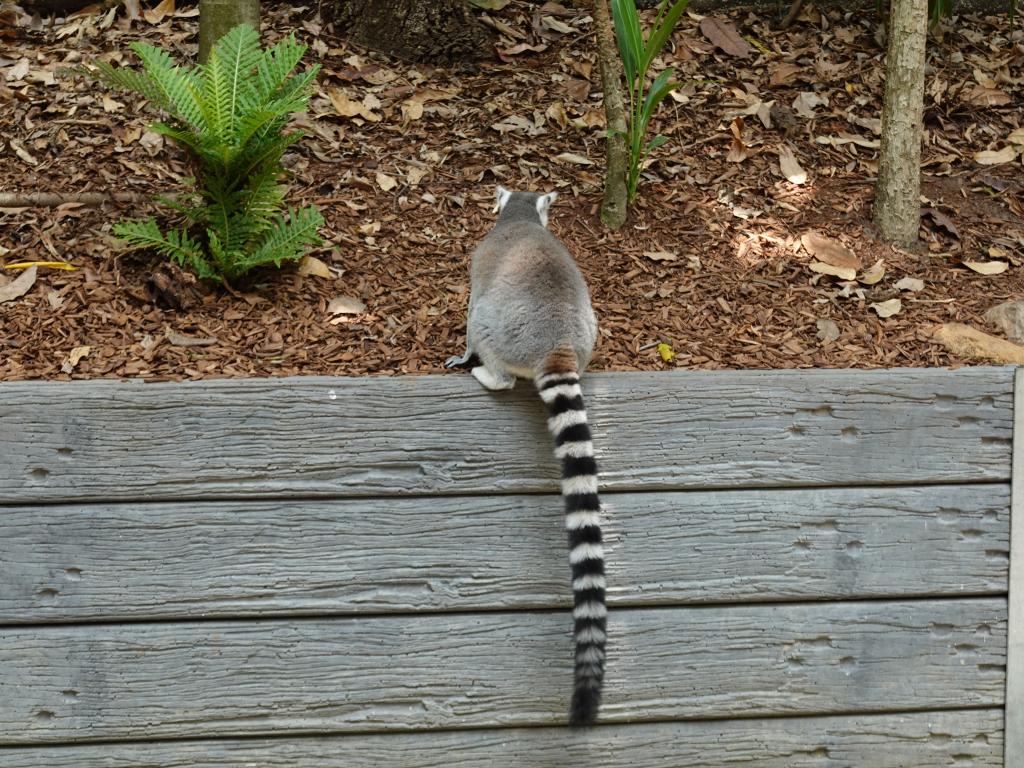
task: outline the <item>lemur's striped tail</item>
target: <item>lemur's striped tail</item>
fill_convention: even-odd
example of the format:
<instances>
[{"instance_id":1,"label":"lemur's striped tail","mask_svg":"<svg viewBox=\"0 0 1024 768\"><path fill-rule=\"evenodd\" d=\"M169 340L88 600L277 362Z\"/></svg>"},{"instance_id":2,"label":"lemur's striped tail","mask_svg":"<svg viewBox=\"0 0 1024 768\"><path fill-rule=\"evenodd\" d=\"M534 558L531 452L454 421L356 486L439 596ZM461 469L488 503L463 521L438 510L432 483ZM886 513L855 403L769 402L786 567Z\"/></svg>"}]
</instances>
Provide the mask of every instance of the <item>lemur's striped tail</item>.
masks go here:
<instances>
[{"instance_id":1,"label":"lemur's striped tail","mask_svg":"<svg viewBox=\"0 0 1024 768\"><path fill-rule=\"evenodd\" d=\"M605 579L596 462L574 356L552 354L545 372L536 377L535 382L540 395L548 410L548 427L555 440L555 453L562 463L561 487L564 500L574 603L575 681L569 716L570 726L590 725L595 721L600 701L605 659L606 629Z\"/></svg>"}]
</instances>

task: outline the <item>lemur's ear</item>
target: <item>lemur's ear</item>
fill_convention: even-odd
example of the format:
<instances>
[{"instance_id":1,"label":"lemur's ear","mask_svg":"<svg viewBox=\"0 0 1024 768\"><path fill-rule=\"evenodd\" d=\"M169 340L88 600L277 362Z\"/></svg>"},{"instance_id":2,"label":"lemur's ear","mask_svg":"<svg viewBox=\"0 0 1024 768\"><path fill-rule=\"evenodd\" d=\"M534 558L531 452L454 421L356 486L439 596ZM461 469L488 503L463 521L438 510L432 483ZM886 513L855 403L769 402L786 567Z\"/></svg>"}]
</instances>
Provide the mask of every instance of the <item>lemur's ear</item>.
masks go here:
<instances>
[{"instance_id":1,"label":"lemur's ear","mask_svg":"<svg viewBox=\"0 0 1024 768\"><path fill-rule=\"evenodd\" d=\"M494 212L499 213L503 210L513 193L499 184L496 191L496 202Z\"/></svg>"},{"instance_id":2,"label":"lemur's ear","mask_svg":"<svg viewBox=\"0 0 1024 768\"><path fill-rule=\"evenodd\" d=\"M538 196L536 203L536 207L542 224L546 226L548 219L548 210L551 204L557 199L558 193L556 192L552 192L545 195Z\"/></svg>"}]
</instances>

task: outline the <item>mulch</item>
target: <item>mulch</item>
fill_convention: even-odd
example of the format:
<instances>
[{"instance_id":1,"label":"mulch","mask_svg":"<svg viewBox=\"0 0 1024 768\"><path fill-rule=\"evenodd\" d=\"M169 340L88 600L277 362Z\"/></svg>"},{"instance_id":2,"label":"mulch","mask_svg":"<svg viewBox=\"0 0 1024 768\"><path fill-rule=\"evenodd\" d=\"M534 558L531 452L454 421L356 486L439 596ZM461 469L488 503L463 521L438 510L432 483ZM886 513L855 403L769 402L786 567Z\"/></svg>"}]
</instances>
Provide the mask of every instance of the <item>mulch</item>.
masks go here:
<instances>
[{"instance_id":1,"label":"mulch","mask_svg":"<svg viewBox=\"0 0 1024 768\"><path fill-rule=\"evenodd\" d=\"M686 14L658 66L675 66L681 86L651 127L671 139L653 155L627 226L611 233L599 223L604 129L590 18L582 9L517 1L485 14L501 58L447 69L394 61L348 45L307 8L267 8L263 35L270 41L295 29L322 68L308 114L296 120L309 134L287 156L291 205L319 204L326 221L319 277L289 265L228 287L203 284L153 255L123 252L109 234L117 218L169 214L150 202L0 208L0 263L65 260L75 272L41 267L31 291L0 306L0 380L122 377L161 380L248 376L406 374L439 372L445 359L463 349L470 252L493 222L494 186L559 192L550 225L576 257L590 284L601 331L591 370L932 366L964 364L928 337L934 323L956 321L986 328L981 314L996 303L1023 295L1024 191L1021 157L995 165L979 164L975 153L1002 148L1024 116L1024 32L1002 16L965 16L943 26L929 44L920 246L907 252L881 242L870 224L883 76L878 17L871 12L808 9L784 32L770 12L729 11L719 17L755 44L749 54L727 53L701 31L699 14ZM61 20L37 20L9 11L0 20L0 189L4 192L136 192L144 199L179 190L189 171L182 152L145 129L153 118L133 95L109 94L71 70L98 57L130 63L127 42L145 38L182 56L194 54L198 40L194 7L132 20L123 7ZM849 247L865 268L883 259L884 277L873 285L816 273L800 237L813 230ZM796 185L780 171L779 151L790 147L808 179ZM978 275L964 261L1007 261L1003 274ZM882 319L871 306L899 297L900 313ZM924 290L906 293L895 286L903 276L923 280ZM353 310L335 314L329 309L339 296ZM20 273L0 269L0 284Z\"/></svg>"}]
</instances>

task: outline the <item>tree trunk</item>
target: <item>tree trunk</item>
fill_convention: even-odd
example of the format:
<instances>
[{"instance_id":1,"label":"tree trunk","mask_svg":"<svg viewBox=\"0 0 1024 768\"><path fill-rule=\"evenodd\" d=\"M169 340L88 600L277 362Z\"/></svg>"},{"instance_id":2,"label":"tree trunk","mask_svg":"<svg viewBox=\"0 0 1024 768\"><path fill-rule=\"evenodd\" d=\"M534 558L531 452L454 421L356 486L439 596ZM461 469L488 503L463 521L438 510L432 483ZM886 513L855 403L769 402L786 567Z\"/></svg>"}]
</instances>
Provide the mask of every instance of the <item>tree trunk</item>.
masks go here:
<instances>
[{"instance_id":1,"label":"tree trunk","mask_svg":"<svg viewBox=\"0 0 1024 768\"><path fill-rule=\"evenodd\" d=\"M200 23L199 62L205 63L214 44L219 38L239 24L250 24L258 33L260 29L260 7L259 0L200 0Z\"/></svg>"},{"instance_id":2,"label":"tree trunk","mask_svg":"<svg viewBox=\"0 0 1024 768\"><path fill-rule=\"evenodd\" d=\"M596 41L607 126L605 191L601 209L601 220L609 229L616 230L624 224L627 216L627 181L628 152L626 144L626 132L627 128L622 90L622 67L614 35L611 17L607 0L593 0L593 10L596 32Z\"/></svg>"},{"instance_id":3,"label":"tree trunk","mask_svg":"<svg viewBox=\"0 0 1024 768\"><path fill-rule=\"evenodd\" d=\"M928 17L928 0L892 0L890 17L879 168L873 215L883 237L899 245L909 246L917 242L920 216L920 163L922 132L925 55Z\"/></svg>"},{"instance_id":4,"label":"tree trunk","mask_svg":"<svg viewBox=\"0 0 1024 768\"><path fill-rule=\"evenodd\" d=\"M492 52L489 35L470 10L465 0L322 0L321 11L326 18L335 23L337 31L347 35L352 41L381 52L409 61L429 61L435 63L447 63L479 58Z\"/></svg>"}]
</instances>

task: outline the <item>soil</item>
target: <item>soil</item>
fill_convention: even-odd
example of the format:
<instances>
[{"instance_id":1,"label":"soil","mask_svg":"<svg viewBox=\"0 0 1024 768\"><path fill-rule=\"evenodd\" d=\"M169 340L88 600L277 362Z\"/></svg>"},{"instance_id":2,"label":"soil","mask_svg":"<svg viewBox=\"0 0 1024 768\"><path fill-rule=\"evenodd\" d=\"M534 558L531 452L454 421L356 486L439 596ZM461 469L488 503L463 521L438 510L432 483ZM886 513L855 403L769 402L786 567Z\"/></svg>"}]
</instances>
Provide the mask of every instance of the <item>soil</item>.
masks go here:
<instances>
[{"instance_id":1,"label":"soil","mask_svg":"<svg viewBox=\"0 0 1024 768\"><path fill-rule=\"evenodd\" d=\"M117 218L153 216L173 222L166 208L146 202L0 208L0 263L68 262L74 272L41 266L29 292L0 305L0 380L123 377L156 380L246 376L403 374L439 372L445 358L463 352L470 252L492 223L495 186L559 192L549 225L576 257L590 285L602 333L590 369L873 367L957 365L964 362L929 339L934 323L958 321L984 328L983 311L1024 290L1024 181L1020 152L1002 164L980 165L975 153L1004 148L1024 115L1024 32L1003 16L964 16L945 24L929 44L920 246L908 252L882 243L870 226L883 74L877 17L872 12L805 9L791 29L780 31L771 12L730 11L718 17L754 43L749 54L726 53L701 32L699 14L685 15L657 68L675 66L681 86L658 112L651 129L671 138L652 157L626 227L610 233L596 219L602 185L603 118L590 19L583 10L515 1L483 15L500 57L471 67L435 68L382 58L346 43L307 8L266 8L263 32L269 41L295 29L322 68L308 114L295 121L309 133L287 156L291 205L318 204L326 220L317 276L290 264L230 287L202 284L156 256L123 252L109 234ZM145 38L181 57L194 55L198 38L194 8L168 13L166 5L130 20L126 7L42 22L8 11L0 22L0 184L2 192L135 192L143 200L182 189L189 168L181 151L145 129L155 117L131 94L109 93L71 70L97 57L131 64L127 42ZM858 281L818 274L801 238L810 231L847 246L859 262ZM808 178L797 184L782 175L778 153L788 146ZM1006 262L1002 274L980 275L962 262ZM901 311L883 319L872 306L900 297ZM343 116L339 94L363 106L362 114ZM904 276L923 280L923 290L903 292L896 284ZM869 285L863 272L880 260L885 275ZM331 314L331 301L340 296L353 312ZM22 273L16 268L0 270L0 284Z\"/></svg>"}]
</instances>

